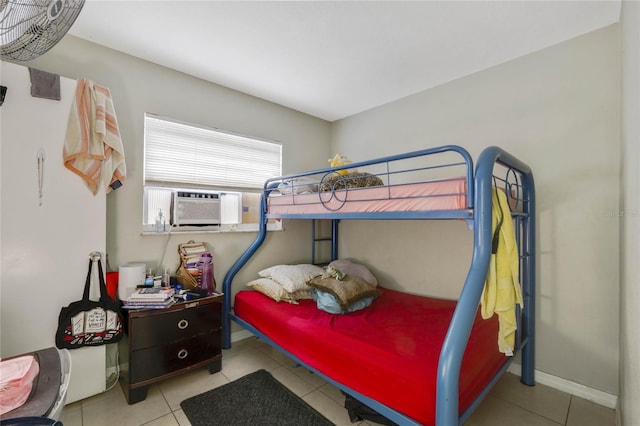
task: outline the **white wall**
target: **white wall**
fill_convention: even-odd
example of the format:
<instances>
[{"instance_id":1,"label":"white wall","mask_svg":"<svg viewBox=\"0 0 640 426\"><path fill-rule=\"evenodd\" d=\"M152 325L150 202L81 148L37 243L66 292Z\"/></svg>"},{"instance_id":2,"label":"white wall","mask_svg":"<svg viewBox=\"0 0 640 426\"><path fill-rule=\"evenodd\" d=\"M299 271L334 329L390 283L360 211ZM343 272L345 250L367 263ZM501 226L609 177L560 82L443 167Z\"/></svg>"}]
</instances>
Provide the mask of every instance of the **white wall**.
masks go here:
<instances>
[{"instance_id":1,"label":"white wall","mask_svg":"<svg viewBox=\"0 0 640 426\"><path fill-rule=\"evenodd\" d=\"M354 161L444 144L458 144L468 149L474 157L487 145L500 145L529 164L533 169L537 187L538 260L537 277L537 369L553 375L615 395L618 391L619 216L620 96L618 26L612 26L337 122L332 127L333 152L342 152ZM467 271L471 249L471 234L462 222L347 223L343 221L340 234L345 243L340 256L362 259L374 269L386 285L456 298ZM371 229L383 237L374 242Z\"/></svg>"},{"instance_id":2,"label":"white wall","mask_svg":"<svg viewBox=\"0 0 640 426\"><path fill-rule=\"evenodd\" d=\"M165 68L72 36L67 36L48 53L32 62L33 67L75 78L89 78L111 89L126 155L127 177L123 187L107 195L107 248L112 268L130 261L141 261L154 266L160 262L166 247L166 254L162 263L175 269L178 264L177 245L190 239L207 242L214 252L216 278L220 289L224 274L255 237L255 233L171 235L167 244L167 236L141 236L143 176L143 116L146 111L186 121L280 142L283 146L283 172L288 173L325 166L330 150L330 126L327 122L275 104ZM308 261L311 249L309 224L305 222L287 222L285 231L269 233L269 250L262 250L238 276L234 283L237 288L257 275L259 268L286 261Z\"/></svg>"},{"instance_id":3,"label":"white wall","mask_svg":"<svg viewBox=\"0 0 640 426\"><path fill-rule=\"evenodd\" d=\"M640 232L640 124L638 118L640 114L640 3L627 1L622 4L621 24L622 68L622 145L621 226L620 231L621 243L620 341L620 407L618 414L620 425L629 426L640 424L640 356L640 343L638 339L638 330L640 330L640 314L638 308L640 304L640 244Z\"/></svg>"}]
</instances>

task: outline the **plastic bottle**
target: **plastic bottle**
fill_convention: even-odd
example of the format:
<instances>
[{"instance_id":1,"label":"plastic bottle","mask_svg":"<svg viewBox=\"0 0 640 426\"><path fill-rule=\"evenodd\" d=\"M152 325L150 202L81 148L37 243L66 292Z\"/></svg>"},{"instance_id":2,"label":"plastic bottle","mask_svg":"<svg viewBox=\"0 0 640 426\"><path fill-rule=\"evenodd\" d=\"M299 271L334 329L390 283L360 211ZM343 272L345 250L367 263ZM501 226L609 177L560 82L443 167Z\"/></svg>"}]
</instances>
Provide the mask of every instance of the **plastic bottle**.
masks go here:
<instances>
[{"instance_id":1,"label":"plastic bottle","mask_svg":"<svg viewBox=\"0 0 640 426\"><path fill-rule=\"evenodd\" d=\"M207 291L207 294L210 295L214 293L215 289L214 279L213 262L212 255L209 253L203 253L198 264L200 288Z\"/></svg>"},{"instance_id":2,"label":"plastic bottle","mask_svg":"<svg viewBox=\"0 0 640 426\"><path fill-rule=\"evenodd\" d=\"M161 209L159 209L159 212L157 218L156 216L155 225L155 231L158 232L164 232L165 230L164 219L163 214Z\"/></svg>"},{"instance_id":3,"label":"plastic bottle","mask_svg":"<svg viewBox=\"0 0 640 426\"><path fill-rule=\"evenodd\" d=\"M165 266L164 271L162 278L162 286L165 287L170 287L170 281L171 283L169 268L166 268Z\"/></svg>"}]
</instances>

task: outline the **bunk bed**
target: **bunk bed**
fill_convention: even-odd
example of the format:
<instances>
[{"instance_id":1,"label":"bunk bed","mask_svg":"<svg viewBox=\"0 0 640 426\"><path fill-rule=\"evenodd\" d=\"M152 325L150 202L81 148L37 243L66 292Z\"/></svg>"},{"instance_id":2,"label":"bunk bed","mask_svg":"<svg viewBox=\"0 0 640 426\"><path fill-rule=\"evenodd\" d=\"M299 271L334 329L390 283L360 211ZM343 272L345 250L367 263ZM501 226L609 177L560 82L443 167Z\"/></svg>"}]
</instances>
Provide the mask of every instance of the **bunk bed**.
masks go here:
<instances>
[{"instance_id":1,"label":"bunk bed","mask_svg":"<svg viewBox=\"0 0 640 426\"><path fill-rule=\"evenodd\" d=\"M493 266L496 241L493 228L500 206L495 204L494 195L502 191L512 219L515 243L518 250L516 273L522 295L521 304L514 305L517 326L513 346L513 355L521 353L521 383L534 386L535 192L532 172L526 164L498 147L488 147L479 154L475 167L470 154L463 147L448 145L398 155L270 179L265 184L262 196L259 231L255 240L231 267L224 279L223 348L231 347L231 321L236 322L299 363L397 424L450 426L462 424L507 369L514 358L498 351L496 336L500 327L495 315L487 320L481 318L479 308L489 269ZM232 284L235 276L265 241L268 221L273 219L325 219L331 222L331 261L338 259L338 228L341 220L410 220L428 219L465 220L473 233L473 250L468 273L457 300L446 300L403 293L378 284L376 298L370 306L356 312L338 315L319 310L313 300L299 300L296 304L278 303L256 291L242 290L233 295ZM313 226L311 263L315 263L317 237Z\"/></svg>"}]
</instances>

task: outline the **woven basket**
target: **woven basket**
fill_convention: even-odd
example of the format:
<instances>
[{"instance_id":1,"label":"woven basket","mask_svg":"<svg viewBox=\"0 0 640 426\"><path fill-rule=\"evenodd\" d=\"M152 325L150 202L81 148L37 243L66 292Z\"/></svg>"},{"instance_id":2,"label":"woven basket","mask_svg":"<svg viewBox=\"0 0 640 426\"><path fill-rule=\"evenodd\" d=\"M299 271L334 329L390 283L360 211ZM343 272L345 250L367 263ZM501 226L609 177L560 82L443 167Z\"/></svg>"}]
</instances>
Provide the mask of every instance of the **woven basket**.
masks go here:
<instances>
[{"instance_id":1,"label":"woven basket","mask_svg":"<svg viewBox=\"0 0 640 426\"><path fill-rule=\"evenodd\" d=\"M209 252L205 242L195 242L191 240L186 243L180 244L178 246L178 253L181 259L181 263L176 271L175 276L178 283L182 285L183 289L193 289L199 287L198 277L199 273L197 268L194 267L190 268L187 267L189 263L193 264L199 261L201 255Z\"/></svg>"}]
</instances>

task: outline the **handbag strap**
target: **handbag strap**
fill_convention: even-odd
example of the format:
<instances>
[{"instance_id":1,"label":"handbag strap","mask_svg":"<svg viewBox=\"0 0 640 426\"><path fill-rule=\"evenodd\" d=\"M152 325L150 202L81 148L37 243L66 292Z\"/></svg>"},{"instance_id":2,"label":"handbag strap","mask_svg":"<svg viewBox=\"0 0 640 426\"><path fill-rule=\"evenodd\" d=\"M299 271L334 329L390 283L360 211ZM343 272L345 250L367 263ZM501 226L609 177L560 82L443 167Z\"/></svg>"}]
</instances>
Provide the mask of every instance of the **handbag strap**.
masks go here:
<instances>
[{"instance_id":1,"label":"handbag strap","mask_svg":"<svg viewBox=\"0 0 640 426\"><path fill-rule=\"evenodd\" d=\"M89 295L91 279L92 267L92 261L93 260L89 259L89 266L84 289L83 296L82 300L89 300Z\"/></svg>"},{"instance_id":2,"label":"handbag strap","mask_svg":"<svg viewBox=\"0 0 640 426\"><path fill-rule=\"evenodd\" d=\"M103 267L102 266L102 262L99 260L97 260L99 273L100 298L100 300L107 300L112 301L112 300L108 294L104 277Z\"/></svg>"},{"instance_id":3,"label":"handbag strap","mask_svg":"<svg viewBox=\"0 0 640 426\"><path fill-rule=\"evenodd\" d=\"M101 260L96 260L98 265L99 279L100 301L104 300L108 297L108 293L106 287ZM83 300L89 300L89 294L91 285L91 281L92 267L93 261L90 257L89 262L88 271L83 294Z\"/></svg>"}]
</instances>

